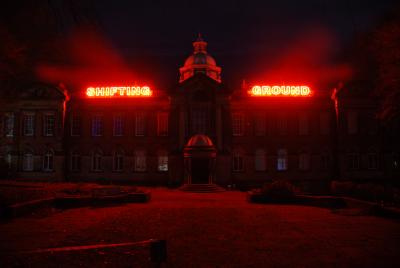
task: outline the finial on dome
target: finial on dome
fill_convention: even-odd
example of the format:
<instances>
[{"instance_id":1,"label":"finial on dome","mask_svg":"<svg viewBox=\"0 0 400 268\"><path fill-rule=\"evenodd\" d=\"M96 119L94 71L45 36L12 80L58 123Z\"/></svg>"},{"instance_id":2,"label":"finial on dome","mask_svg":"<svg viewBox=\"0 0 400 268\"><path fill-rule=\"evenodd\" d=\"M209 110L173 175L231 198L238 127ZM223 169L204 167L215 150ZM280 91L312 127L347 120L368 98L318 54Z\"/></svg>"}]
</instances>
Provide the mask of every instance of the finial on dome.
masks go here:
<instances>
[{"instance_id":1,"label":"finial on dome","mask_svg":"<svg viewBox=\"0 0 400 268\"><path fill-rule=\"evenodd\" d=\"M204 42L203 38L202 37L201 33L198 33L198 36L196 40L198 42Z\"/></svg>"},{"instance_id":2,"label":"finial on dome","mask_svg":"<svg viewBox=\"0 0 400 268\"><path fill-rule=\"evenodd\" d=\"M206 43L199 32L198 35L198 36L195 42L193 42L194 51L195 55L197 53L207 53L206 49L207 45L207 41Z\"/></svg>"}]
</instances>

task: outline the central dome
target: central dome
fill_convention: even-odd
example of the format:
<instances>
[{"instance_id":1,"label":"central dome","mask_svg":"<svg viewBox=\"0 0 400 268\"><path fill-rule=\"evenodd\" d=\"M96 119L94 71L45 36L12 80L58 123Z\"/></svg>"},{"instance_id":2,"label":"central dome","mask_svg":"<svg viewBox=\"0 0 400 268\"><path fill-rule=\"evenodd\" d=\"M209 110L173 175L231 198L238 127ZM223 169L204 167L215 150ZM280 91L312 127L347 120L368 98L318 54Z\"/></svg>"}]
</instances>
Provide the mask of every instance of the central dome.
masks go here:
<instances>
[{"instance_id":1,"label":"central dome","mask_svg":"<svg viewBox=\"0 0 400 268\"><path fill-rule=\"evenodd\" d=\"M193 65L201 65L205 64L207 65L216 66L216 62L213 57L208 54L204 53L200 52L202 53L197 53L188 57L185 62L184 66L187 67Z\"/></svg>"},{"instance_id":2,"label":"central dome","mask_svg":"<svg viewBox=\"0 0 400 268\"><path fill-rule=\"evenodd\" d=\"M221 72L221 68L217 66L215 59L207 53L207 43L202 38L200 34L197 39L193 44L194 49L193 54L188 57L185 62L183 67L179 68L180 74L180 78L179 82L182 82L191 77L197 73L203 73L217 82L221 82L221 78L220 76Z\"/></svg>"}]
</instances>

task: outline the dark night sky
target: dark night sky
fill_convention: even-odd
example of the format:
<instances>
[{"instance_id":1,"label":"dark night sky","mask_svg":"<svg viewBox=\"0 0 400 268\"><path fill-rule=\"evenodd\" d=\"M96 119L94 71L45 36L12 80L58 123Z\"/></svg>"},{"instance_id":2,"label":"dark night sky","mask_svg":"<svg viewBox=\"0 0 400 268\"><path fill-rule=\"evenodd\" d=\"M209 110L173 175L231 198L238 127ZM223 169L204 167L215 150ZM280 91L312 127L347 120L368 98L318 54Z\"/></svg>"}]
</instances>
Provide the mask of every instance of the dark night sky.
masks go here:
<instances>
[{"instance_id":1,"label":"dark night sky","mask_svg":"<svg viewBox=\"0 0 400 268\"><path fill-rule=\"evenodd\" d=\"M386 13L394 7L397 1L393 0L305 0L301 1L289 0L269 1L239 0L223 1L209 0L193 1L171 0L167 1L157 0L84 0L80 1L58 0L23 0L10 2L13 9L3 9L2 23L6 25L12 20L17 28L25 28L24 34L28 33L27 40L46 34L39 23L36 31L31 31L29 22L23 23L27 15L41 4L61 19L67 30L71 21L76 21L76 14L97 21L101 32L114 49L112 54L123 60L135 74L135 79L149 81L158 87L171 87L178 79L178 69L192 52L192 43L199 32L209 44L208 51L222 68L222 80L232 87L237 87L242 79L251 80L268 79L271 71L282 69L285 74L298 72L303 69L304 62L313 70L326 66L329 71L336 68L335 56L350 44L357 35L372 29ZM82 35L74 40L81 47L77 57L85 59L102 58L103 47L94 48L82 46ZM25 13L21 12L18 17L13 14L25 5L20 3L27 3ZM310 71L305 76L318 76L318 72ZM39 13L31 17L35 20L41 15L39 7ZM107 56L103 56L102 61L107 62ZM75 68L82 67L79 62ZM72 47L67 45L66 50Z\"/></svg>"},{"instance_id":2,"label":"dark night sky","mask_svg":"<svg viewBox=\"0 0 400 268\"><path fill-rule=\"evenodd\" d=\"M216 58L218 64L223 67L223 78L233 81L251 77L256 60L267 61L284 52L285 48L304 31L317 27L323 27L336 37L342 47L357 33L372 27L384 13L394 5L395 1L391 0L338 0L334 1L324 0L309 0L297 1L291 0L269 1L236 0L228 1L203 0L199 1L163 1L159 0L141 1L122 0L118 1L98 0L95 4L97 15L102 27L117 49L131 65L149 72L153 70L158 73L158 78L168 83L176 81L178 69L192 50L191 44L199 31L209 43L209 53Z\"/></svg>"}]
</instances>

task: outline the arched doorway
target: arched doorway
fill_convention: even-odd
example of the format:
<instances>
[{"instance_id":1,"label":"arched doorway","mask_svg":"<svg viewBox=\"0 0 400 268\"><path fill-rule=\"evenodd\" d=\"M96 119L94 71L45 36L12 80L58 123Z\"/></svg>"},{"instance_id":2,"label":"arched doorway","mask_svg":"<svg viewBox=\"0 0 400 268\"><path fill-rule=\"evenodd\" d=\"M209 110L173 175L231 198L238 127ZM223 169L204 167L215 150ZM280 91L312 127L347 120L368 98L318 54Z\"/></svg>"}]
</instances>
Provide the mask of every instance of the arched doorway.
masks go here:
<instances>
[{"instance_id":1,"label":"arched doorway","mask_svg":"<svg viewBox=\"0 0 400 268\"><path fill-rule=\"evenodd\" d=\"M184 149L184 180L185 184L214 184L215 182L216 150L211 140L208 136L198 134L190 138Z\"/></svg>"}]
</instances>

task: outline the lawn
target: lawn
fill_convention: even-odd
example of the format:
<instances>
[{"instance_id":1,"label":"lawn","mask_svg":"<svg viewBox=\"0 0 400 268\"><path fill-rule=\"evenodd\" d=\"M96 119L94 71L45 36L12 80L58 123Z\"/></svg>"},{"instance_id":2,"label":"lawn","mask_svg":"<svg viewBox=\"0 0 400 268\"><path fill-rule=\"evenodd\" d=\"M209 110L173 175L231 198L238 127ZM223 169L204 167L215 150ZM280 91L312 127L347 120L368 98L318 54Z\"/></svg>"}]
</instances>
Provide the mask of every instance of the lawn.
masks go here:
<instances>
[{"instance_id":1,"label":"lawn","mask_svg":"<svg viewBox=\"0 0 400 268\"><path fill-rule=\"evenodd\" d=\"M49 254L31 254L25 255L17 252L41 248L128 242L146 240L150 238L167 239L168 257L167 267L400 267L400 222L376 217L359 215L352 210L341 210L333 211L326 209L301 206L252 204L247 202L244 192L230 192L211 194L194 194L160 188L152 188L152 201L146 204L133 204L103 208L84 208L59 211L46 215L38 215L16 219L0 225L0 248L7 266L56 267L150 267L147 249L117 248Z\"/></svg>"}]
</instances>

